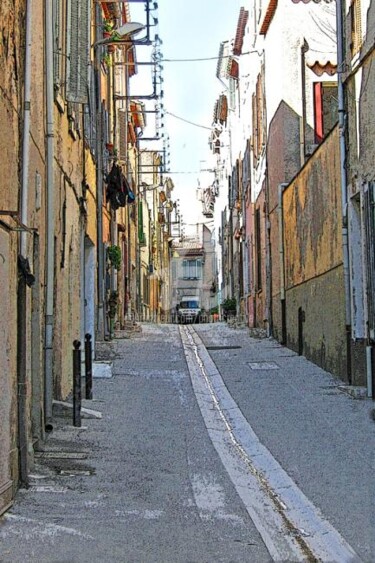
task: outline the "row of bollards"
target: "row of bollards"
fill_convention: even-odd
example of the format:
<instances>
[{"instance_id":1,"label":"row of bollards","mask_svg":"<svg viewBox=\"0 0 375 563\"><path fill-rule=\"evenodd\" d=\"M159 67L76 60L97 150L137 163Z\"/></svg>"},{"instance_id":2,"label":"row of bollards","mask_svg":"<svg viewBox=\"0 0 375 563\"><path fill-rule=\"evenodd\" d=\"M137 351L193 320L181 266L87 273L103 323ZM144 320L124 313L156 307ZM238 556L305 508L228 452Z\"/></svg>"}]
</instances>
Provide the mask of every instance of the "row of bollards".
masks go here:
<instances>
[{"instance_id":1,"label":"row of bollards","mask_svg":"<svg viewBox=\"0 0 375 563\"><path fill-rule=\"evenodd\" d=\"M82 394L81 371L81 342L78 340L74 340L73 345L73 426L81 427L81 412ZM93 399L92 390L92 350L91 335L86 333L85 338L85 398L91 400Z\"/></svg>"}]
</instances>

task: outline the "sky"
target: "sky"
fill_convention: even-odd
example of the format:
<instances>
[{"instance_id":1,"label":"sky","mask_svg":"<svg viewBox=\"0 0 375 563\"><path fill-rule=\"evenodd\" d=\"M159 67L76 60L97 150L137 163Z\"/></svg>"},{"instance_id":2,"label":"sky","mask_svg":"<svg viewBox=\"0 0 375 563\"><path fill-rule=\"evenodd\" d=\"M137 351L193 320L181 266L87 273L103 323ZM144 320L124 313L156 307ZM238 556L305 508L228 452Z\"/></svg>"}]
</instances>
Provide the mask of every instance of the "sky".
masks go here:
<instances>
[{"instance_id":1,"label":"sky","mask_svg":"<svg viewBox=\"0 0 375 563\"><path fill-rule=\"evenodd\" d=\"M216 99L224 88L216 77L216 66L220 43L235 36L240 7L247 4L242 0L158 0L158 9L155 13L159 23L153 30L163 41L160 49L164 59L175 59L214 58L213 60L189 62L163 62L163 75L164 105L166 111L194 123L210 128ZM170 138L170 174L175 186L173 197L179 199L183 218L188 230L190 225L202 221L201 205L196 198L196 192L200 170L208 166L206 161L210 159L210 150L208 144L210 133L208 129L193 126L181 120L166 114L164 120L165 125L162 131L166 131ZM138 67L138 76L131 78L130 91L135 94L148 93L152 91L150 67ZM142 4L130 3L132 21L144 21L144 9ZM150 52L144 47L137 46L137 61L149 60ZM152 136L154 132L152 116L149 116L149 124L143 136ZM162 148L161 144L151 144L146 148ZM147 102L147 109L152 109L153 102Z\"/></svg>"}]
</instances>

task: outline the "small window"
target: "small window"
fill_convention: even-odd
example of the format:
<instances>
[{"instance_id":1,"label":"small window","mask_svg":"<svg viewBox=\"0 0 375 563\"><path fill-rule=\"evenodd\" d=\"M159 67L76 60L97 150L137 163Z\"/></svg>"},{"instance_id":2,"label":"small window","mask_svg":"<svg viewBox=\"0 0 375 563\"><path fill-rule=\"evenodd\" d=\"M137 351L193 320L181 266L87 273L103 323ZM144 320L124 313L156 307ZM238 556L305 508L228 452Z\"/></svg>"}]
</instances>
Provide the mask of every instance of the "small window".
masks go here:
<instances>
[{"instance_id":1,"label":"small window","mask_svg":"<svg viewBox=\"0 0 375 563\"><path fill-rule=\"evenodd\" d=\"M186 279L201 279L202 260L198 259L193 259L191 260L184 260L183 263L183 278Z\"/></svg>"},{"instance_id":2,"label":"small window","mask_svg":"<svg viewBox=\"0 0 375 563\"><path fill-rule=\"evenodd\" d=\"M333 82L318 82L314 84L314 117L315 143L320 144L327 134L328 134L338 121L338 101L337 84Z\"/></svg>"}]
</instances>

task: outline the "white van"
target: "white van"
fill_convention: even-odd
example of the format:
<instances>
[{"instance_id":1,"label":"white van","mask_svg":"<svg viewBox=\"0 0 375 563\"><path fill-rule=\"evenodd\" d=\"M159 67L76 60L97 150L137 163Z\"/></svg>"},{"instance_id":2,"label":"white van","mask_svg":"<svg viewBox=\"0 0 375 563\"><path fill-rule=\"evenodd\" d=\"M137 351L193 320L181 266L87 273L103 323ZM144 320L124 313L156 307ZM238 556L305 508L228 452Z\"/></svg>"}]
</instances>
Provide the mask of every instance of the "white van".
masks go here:
<instances>
[{"instance_id":1,"label":"white van","mask_svg":"<svg viewBox=\"0 0 375 563\"><path fill-rule=\"evenodd\" d=\"M178 306L177 307L177 314L178 322L183 323L196 323L200 321L201 313L201 309L199 300L199 296L186 296L182 297Z\"/></svg>"}]
</instances>

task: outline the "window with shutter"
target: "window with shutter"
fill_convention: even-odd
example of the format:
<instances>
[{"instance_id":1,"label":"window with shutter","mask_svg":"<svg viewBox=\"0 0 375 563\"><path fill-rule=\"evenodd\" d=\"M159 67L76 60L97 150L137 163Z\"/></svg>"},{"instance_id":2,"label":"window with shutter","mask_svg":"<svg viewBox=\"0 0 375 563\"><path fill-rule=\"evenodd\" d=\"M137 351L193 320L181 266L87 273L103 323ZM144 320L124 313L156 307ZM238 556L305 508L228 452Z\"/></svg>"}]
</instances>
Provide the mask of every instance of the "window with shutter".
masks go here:
<instances>
[{"instance_id":1,"label":"window with shutter","mask_svg":"<svg viewBox=\"0 0 375 563\"><path fill-rule=\"evenodd\" d=\"M88 97L88 101L84 107L85 119L84 123L85 125L85 129L84 134L92 153L95 155L96 153L96 121L97 117L95 97L95 82L94 71L91 65L89 68L89 80Z\"/></svg>"},{"instance_id":2,"label":"window with shutter","mask_svg":"<svg viewBox=\"0 0 375 563\"><path fill-rule=\"evenodd\" d=\"M59 88L60 84L60 69L61 45L61 0L54 0L53 5L53 41L54 49L53 66L54 82L55 88Z\"/></svg>"},{"instance_id":3,"label":"window with shutter","mask_svg":"<svg viewBox=\"0 0 375 563\"><path fill-rule=\"evenodd\" d=\"M90 0L68 0L67 12L67 85L66 96L67 100L75 103L87 103L88 99L90 40L90 26L91 4Z\"/></svg>"},{"instance_id":4,"label":"window with shutter","mask_svg":"<svg viewBox=\"0 0 375 563\"><path fill-rule=\"evenodd\" d=\"M314 119L315 143L319 144L335 125L338 120L338 103L337 84L333 82L318 82L313 84L314 98Z\"/></svg>"}]
</instances>

